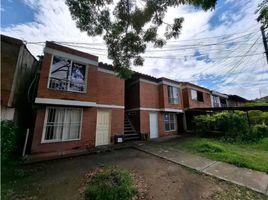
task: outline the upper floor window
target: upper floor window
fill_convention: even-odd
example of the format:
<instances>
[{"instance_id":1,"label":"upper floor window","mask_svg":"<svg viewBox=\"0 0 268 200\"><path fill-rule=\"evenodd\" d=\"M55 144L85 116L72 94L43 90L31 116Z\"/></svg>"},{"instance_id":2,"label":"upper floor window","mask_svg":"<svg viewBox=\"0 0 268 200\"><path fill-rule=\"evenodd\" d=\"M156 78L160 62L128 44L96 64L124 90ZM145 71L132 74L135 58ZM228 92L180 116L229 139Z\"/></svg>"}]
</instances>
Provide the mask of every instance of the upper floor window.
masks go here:
<instances>
[{"instance_id":1,"label":"upper floor window","mask_svg":"<svg viewBox=\"0 0 268 200\"><path fill-rule=\"evenodd\" d=\"M178 104L179 102L179 88L171 86L168 86L168 102L171 104Z\"/></svg>"},{"instance_id":2,"label":"upper floor window","mask_svg":"<svg viewBox=\"0 0 268 200\"><path fill-rule=\"evenodd\" d=\"M49 83L48 87L51 89L67 91L80 92L85 92L86 88L86 65L75 61L57 56L53 56L53 59L50 71L49 82Z\"/></svg>"},{"instance_id":3,"label":"upper floor window","mask_svg":"<svg viewBox=\"0 0 268 200\"><path fill-rule=\"evenodd\" d=\"M203 92L197 91L192 89L191 92L191 96L193 101L194 100L202 102L204 101L203 94Z\"/></svg>"},{"instance_id":4,"label":"upper floor window","mask_svg":"<svg viewBox=\"0 0 268 200\"><path fill-rule=\"evenodd\" d=\"M217 96L213 96L213 106L216 107L220 107L220 98Z\"/></svg>"}]
</instances>

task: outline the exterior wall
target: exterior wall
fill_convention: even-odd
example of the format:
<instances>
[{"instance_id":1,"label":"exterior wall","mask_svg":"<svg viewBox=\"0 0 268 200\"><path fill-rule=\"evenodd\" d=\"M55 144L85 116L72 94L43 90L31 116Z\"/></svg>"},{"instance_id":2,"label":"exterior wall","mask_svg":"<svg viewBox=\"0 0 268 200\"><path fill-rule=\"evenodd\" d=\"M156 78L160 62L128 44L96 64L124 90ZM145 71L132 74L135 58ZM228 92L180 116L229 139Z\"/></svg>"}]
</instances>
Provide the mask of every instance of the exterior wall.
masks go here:
<instances>
[{"instance_id":1,"label":"exterior wall","mask_svg":"<svg viewBox=\"0 0 268 200\"><path fill-rule=\"evenodd\" d=\"M163 84L159 86L160 96L159 94L160 103L160 107L163 108L178 109L182 109L183 107L182 91L180 87L178 87L179 89L179 103L175 104L173 104L169 103L168 94L168 85Z\"/></svg>"},{"instance_id":2,"label":"exterior wall","mask_svg":"<svg viewBox=\"0 0 268 200\"><path fill-rule=\"evenodd\" d=\"M149 117L150 111L141 111L140 114L140 133L143 134L148 134L148 138L150 138L150 124ZM158 118L158 133L159 137L161 137L165 136L178 134L178 131L165 131L164 126L164 112L157 112ZM178 130L178 127L177 128Z\"/></svg>"},{"instance_id":3,"label":"exterior wall","mask_svg":"<svg viewBox=\"0 0 268 200\"><path fill-rule=\"evenodd\" d=\"M57 142L45 143L41 143L43 131L45 117L46 107L45 107L38 109L37 114L34 133L32 142L32 146L31 153L33 154L38 153L59 152L59 153L65 151L75 149L85 149L90 147L94 147L95 143L96 123L97 109L95 108L83 108L82 126L80 140L73 141Z\"/></svg>"},{"instance_id":4,"label":"exterior wall","mask_svg":"<svg viewBox=\"0 0 268 200\"><path fill-rule=\"evenodd\" d=\"M119 105L124 106L124 90L125 92L124 85L124 80L121 79L112 74L107 73L98 71L97 74L97 103L100 104L106 104ZM90 85L91 89L93 86ZM93 84L92 81L91 84Z\"/></svg>"},{"instance_id":5,"label":"exterior wall","mask_svg":"<svg viewBox=\"0 0 268 200\"><path fill-rule=\"evenodd\" d=\"M124 133L124 109L112 109L112 113L111 130L111 135L113 139L113 136L118 135L123 135Z\"/></svg>"},{"instance_id":6,"label":"exterior wall","mask_svg":"<svg viewBox=\"0 0 268 200\"><path fill-rule=\"evenodd\" d=\"M37 69L37 62L28 50L21 40L20 40L6 36L1 35L1 104L10 107L17 107L21 102L23 97L26 97L28 91L24 91L29 88L28 87L33 78L36 73Z\"/></svg>"},{"instance_id":7,"label":"exterior wall","mask_svg":"<svg viewBox=\"0 0 268 200\"><path fill-rule=\"evenodd\" d=\"M11 89L13 81L19 52L20 48L20 44L14 44L5 40L3 41L1 36L1 105L8 105L9 97L10 97Z\"/></svg>"},{"instance_id":8,"label":"exterior wall","mask_svg":"<svg viewBox=\"0 0 268 200\"><path fill-rule=\"evenodd\" d=\"M1 120L14 120L15 116L15 108L11 108L4 106L1 105Z\"/></svg>"},{"instance_id":9,"label":"exterior wall","mask_svg":"<svg viewBox=\"0 0 268 200\"><path fill-rule=\"evenodd\" d=\"M154 84L143 82L140 81L140 94L139 92L140 100L140 107L147 108L159 108L159 86L156 84Z\"/></svg>"},{"instance_id":10,"label":"exterior wall","mask_svg":"<svg viewBox=\"0 0 268 200\"><path fill-rule=\"evenodd\" d=\"M32 154L43 153L57 152L60 154L64 152L64 151L91 148L95 147L96 129L97 114L98 108L83 108L83 112L82 121L80 140L69 141L55 142L45 143L41 143L44 125L45 119L46 106L41 108L37 110L37 115L32 143L32 147L31 152ZM121 135L124 130L124 109L111 109L112 114L111 115L112 119L111 124L111 143L115 135Z\"/></svg>"},{"instance_id":11,"label":"exterior wall","mask_svg":"<svg viewBox=\"0 0 268 200\"><path fill-rule=\"evenodd\" d=\"M183 100L185 100L184 104L184 108L199 108L210 107L212 106L211 101L211 99L209 91L195 87L186 87L188 88L183 88ZM203 92L203 102L201 102L196 100L192 100L191 93L191 89L192 89Z\"/></svg>"},{"instance_id":12,"label":"exterior wall","mask_svg":"<svg viewBox=\"0 0 268 200\"><path fill-rule=\"evenodd\" d=\"M92 65L86 65L88 66L87 75L87 85L86 92L82 93L78 92L62 91L51 89L48 88L49 75L50 71L50 67L52 60L52 55L50 54L45 53L42 64L39 82L37 97L42 98L48 98L61 99L72 100L83 101L96 102L97 100L97 73L98 75L97 67Z\"/></svg>"},{"instance_id":13,"label":"exterior wall","mask_svg":"<svg viewBox=\"0 0 268 200\"><path fill-rule=\"evenodd\" d=\"M122 135L124 132L124 108L102 108L100 104L104 104L110 106L124 106L124 80L120 79L111 71L104 71L92 64L87 64L86 91L84 92L79 92L61 91L48 88L49 76L53 55L49 53L45 53L42 64L39 82L37 97L42 98L79 101L92 102L96 102L96 107L83 107L83 111L80 140L66 141L43 143L41 142L42 138L44 122L45 119L46 105L40 105L37 111L37 115L33 137L31 154L55 152L61 153L65 151L79 149L83 149L95 147L95 146L97 115L98 110L111 110L111 136L110 141L113 142L115 135ZM98 58L85 53L50 43L47 43L47 47L56 50L73 55L92 60L97 62ZM50 107L58 107L52 105Z\"/></svg>"}]
</instances>

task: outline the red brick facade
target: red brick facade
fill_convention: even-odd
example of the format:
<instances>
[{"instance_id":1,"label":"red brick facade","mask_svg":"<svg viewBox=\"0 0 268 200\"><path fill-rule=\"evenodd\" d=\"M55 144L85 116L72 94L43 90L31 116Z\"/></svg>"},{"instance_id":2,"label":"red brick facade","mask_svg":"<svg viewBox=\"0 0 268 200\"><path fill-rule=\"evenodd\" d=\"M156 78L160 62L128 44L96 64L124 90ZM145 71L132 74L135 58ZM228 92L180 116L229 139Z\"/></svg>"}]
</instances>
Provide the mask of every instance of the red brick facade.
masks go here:
<instances>
[{"instance_id":1,"label":"red brick facade","mask_svg":"<svg viewBox=\"0 0 268 200\"><path fill-rule=\"evenodd\" d=\"M158 136L160 137L168 135L178 134L178 130L183 130L183 127L179 127L174 131L165 131L164 118L164 114L167 113L182 113L183 106L182 95L182 91L179 84L177 82L171 81L161 79L149 80L139 79L135 79L131 81L127 81L126 86L126 109L129 118L138 133L147 134L150 138L150 123L149 116L151 112L157 113L158 132ZM178 100L179 99L178 103L175 104L169 103L168 92L168 86L170 85L179 88ZM183 126L183 123L178 123L177 121L177 125ZM182 120L180 117L178 120Z\"/></svg>"},{"instance_id":2,"label":"red brick facade","mask_svg":"<svg viewBox=\"0 0 268 200\"><path fill-rule=\"evenodd\" d=\"M97 114L98 110L111 110L111 137L110 139L112 144L114 135L122 135L124 132L124 81L117 77L112 71L102 70L97 66L92 64L87 64L87 83L85 92L77 92L61 91L48 88L49 76L53 55L49 53L45 53L42 64L38 89L37 98L45 99L64 100L84 102L92 102L96 104L92 107L65 105L49 105L44 103L40 104L38 109L33 137L31 153L33 154L42 153L57 152L61 153L70 150L83 149L95 147L96 132ZM42 143L42 136L44 127L46 108L49 107L82 107L82 118L80 139L71 141L53 142ZM92 60L97 62L98 58L97 57L65 47L60 46L52 43L47 43L46 47L54 49L58 51Z\"/></svg>"},{"instance_id":3,"label":"red brick facade","mask_svg":"<svg viewBox=\"0 0 268 200\"><path fill-rule=\"evenodd\" d=\"M183 84L182 94L183 96L183 105L184 109L189 108L199 108L212 107L211 102L211 95L209 90L198 86L196 86L192 84ZM191 95L191 91L192 89L203 93L203 101L201 101L193 100Z\"/></svg>"}]
</instances>

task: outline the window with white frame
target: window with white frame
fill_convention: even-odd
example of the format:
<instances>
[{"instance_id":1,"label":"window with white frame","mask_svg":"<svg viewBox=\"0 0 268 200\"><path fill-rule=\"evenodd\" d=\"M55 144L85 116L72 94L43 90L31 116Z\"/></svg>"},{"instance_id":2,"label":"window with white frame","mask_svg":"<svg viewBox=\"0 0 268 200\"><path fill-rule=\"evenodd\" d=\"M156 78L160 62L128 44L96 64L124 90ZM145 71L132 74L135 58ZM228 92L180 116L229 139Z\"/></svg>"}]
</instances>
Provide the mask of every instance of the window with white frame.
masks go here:
<instances>
[{"instance_id":1,"label":"window with white frame","mask_svg":"<svg viewBox=\"0 0 268 200\"><path fill-rule=\"evenodd\" d=\"M192 100L194 100L202 102L204 101L203 92L202 92L195 90L191 89L191 94Z\"/></svg>"},{"instance_id":2,"label":"window with white frame","mask_svg":"<svg viewBox=\"0 0 268 200\"><path fill-rule=\"evenodd\" d=\"M46 119L44 126L43 137L43 141L46 142L66 141L69 140L76 140L80 139L81 120L82 118L82 109L78 108L60 108L56 107L58 108L47 108L46 113Z\"/></svg>"},{"instance_id":3,"label":"window with white frame","mask_svg":"<svg viewBox=\"0 0 268 200\"><path fill-rule=\"evenodd\" d=\"M191 90L191 94L192 100L197 100L197 91L195 90Z\"/></svg>"},{"instance_id":4,"label":"window with white frame","mask_svg":"<svg viewBox=\"0 0 268 200\"><path fill-rule=\"evenodd\" d=\"M177 126L176 115L177 114L171 113L166 113L165 112L164 117L165 131L175 131Z\"/></svg>"},{"instance_id":5,"label":"window with white frame","mask_svg":"<svg viewBox=\"0 0 268 200\"><path fill-rule=\"evenodd\" d=\"M168 86L168 100L170 104L178 104L179 102L179 88L172 86Z\"/></svg>"},{"instance_id":6,"label":"window with white frame","mask_svg":"<svg viewBox=\"0 0 268 200\"><path fill-rule=\"evenodd\" d=\"M48 87L51 89L67 91L78 92L85 92L86 88L86 65L72 60L70 59L64 58L57 56L53 56L53 59L50 71L49 82Z\"/></svg>"}]
</instances>

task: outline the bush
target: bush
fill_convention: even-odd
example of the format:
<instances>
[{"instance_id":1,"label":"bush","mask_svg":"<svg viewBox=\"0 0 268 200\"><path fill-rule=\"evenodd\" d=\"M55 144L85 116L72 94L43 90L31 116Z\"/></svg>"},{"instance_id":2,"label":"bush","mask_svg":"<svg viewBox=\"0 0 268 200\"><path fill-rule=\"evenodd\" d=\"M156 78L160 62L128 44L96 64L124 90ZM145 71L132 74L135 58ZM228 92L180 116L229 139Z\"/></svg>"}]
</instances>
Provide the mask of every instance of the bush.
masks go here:
<instances>
[{"instance_id":1,"label":"bush","mask_svg":"<svg viewBox=\"0 0 268 200\"><path fill-rule=\"evenodd\" d=\"M13 157L13 155L17 147L17 137L16 132L17 134L17 128L14 123L13 121L9 121L5 120L6 121L1 121L1 157L2 161L5 161Z\"/></svg>"},{"instance_id":2,"label":"bush","mask_svg":"<svg viewBox=\"0 0 268 200\"><path fill-rule=\"evenodd\" d=\"M236 112L232 113L226 112L220 112L222 113L217 113L213 115L204 115L198 116L194 118L195 131L199 134L207 136L219 137L223 137L227 140L247 140L249 135L249 128L248 123L245 112Z\"/></svg>"},{"instance_id":3,"label":"bush","mask_svg":"<svg viewBox=\"0 0 268 200\"><path fill-rule=\"evenodd\" d=\"M262 138L268 137L268 126L259 124L260 125L255 125L251 130L251 135L252 139L257 140L264 139Z\"/></svg>"},{"instance_id":4,"label":"bush","mask_svg":"<svg viewBox=\"0 0 268 200\"><path fill-rule=\"evenodd\" d=\"M114 170L109 170L99 173L92 177L87 188L85 192L85 199L88 200L130 200L136 195L137 191L133 183L132 177L130 175L127 171L125 171L113 169Z\"/></svg>"}]
</instances>

